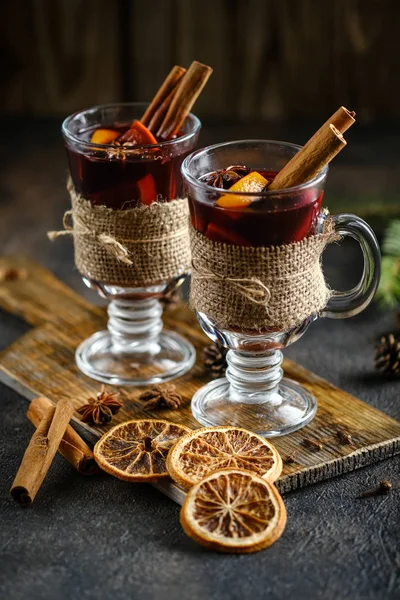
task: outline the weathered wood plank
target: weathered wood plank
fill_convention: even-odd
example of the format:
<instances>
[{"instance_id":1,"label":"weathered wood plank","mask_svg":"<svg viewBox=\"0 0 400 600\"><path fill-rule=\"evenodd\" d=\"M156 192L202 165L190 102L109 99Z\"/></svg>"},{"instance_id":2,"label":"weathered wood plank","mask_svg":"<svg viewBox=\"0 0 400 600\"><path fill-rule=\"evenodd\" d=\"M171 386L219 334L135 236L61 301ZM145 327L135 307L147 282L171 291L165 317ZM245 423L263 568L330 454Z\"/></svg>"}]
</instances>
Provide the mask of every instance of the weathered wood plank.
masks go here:
<instances>
[{"instance_id":1,"label":"weathered wood plank","mask_svg":"<svg viewBox=\"0 0 400 600\"><path fill-rule=\"evenodd\" d=\"M0 304L3 309L21 318L31 325L38 325L52 321L58 322L62 321L79 323L82 318L86 318L88 303L46 269L37 263L21 256L0 258ZM91 306L93 313L99 316L103 314L102 309Z\"/></svg>"},{"instance_id":2,"label":"weathered wood plank","mask_svg":"<svg viewBox=\"0 0 400 600\"><path fill-rule=\"evenodd\" d=\"M89 335L106 325L105 310L93 306L55 278L52 274L30 260L20 257L1 260L0 266L25 271L25 278L2 282L0 286L0 307L24 318L35 326L0 355L0 380L15 389L27 398L43 395L55 402L62 398L69 398L77 408L98 391L101 385L80 373L75 365L74 354L77 345ZM284 469L277 485L284 492L344 473L388 457L400 452L400 423L293 362L285 359L284 366L286 374L306 386L318 399L318 412L313 421L301 430L273 440L284 460ZM180 333L192 341L197 351L197 362L191 372L175 381L183 399L180 411L160 410L157 415L194 428L200 427L191 414L190 402L194 392L209 380L202 359L202 347L209 341L198 325L195 315L182 303L165 314L165 325ZM113 424L130 419L154 416L154 412L147 412L138 398L143 388L121 388L120 393L125 405L114 419ZM94 442L108 427L90 427L75 419L74 424L85 437ZM182 491L173 484L163 483L157 487L178 502L183 499ZM320 442L323 448L317 452L304 446L304 437ZM348 444L342 444L337 435L338 430L348 432L353 440ZM286 459L292 455L295 461L290 463ZM252 426L244 422L242 426Z\"/></svg>"}]
</instances>

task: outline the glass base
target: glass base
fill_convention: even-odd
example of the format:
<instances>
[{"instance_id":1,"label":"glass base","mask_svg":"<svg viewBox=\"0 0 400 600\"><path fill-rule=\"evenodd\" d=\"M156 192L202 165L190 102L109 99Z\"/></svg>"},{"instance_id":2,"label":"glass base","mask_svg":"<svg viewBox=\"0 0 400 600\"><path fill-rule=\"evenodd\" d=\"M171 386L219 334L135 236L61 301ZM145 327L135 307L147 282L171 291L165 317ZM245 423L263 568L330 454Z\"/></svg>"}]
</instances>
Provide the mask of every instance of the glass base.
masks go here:
<instances>
[{"instance_id":1,"label":"glass base","mask_svg":"<svg viewBox=\"0 0 400 600\"><path fill-rule=\"evenodd\" d=\"M101 331L93 335L80 344L76 351L75 357L78 368L87 376L98 381L112 385L139 386L162 383L178 377L184 374L194 365L196 354L193 345L176 333L168 331L162 331L155 342L146 345L146 351L122 352L114 352L110 331Z\"/></svg>"},{"instance_id":2,"label":"glass base","mask_svg":"<svg viewBox=\"0 0 400 600\"><path fill-rule=\"evenodd\" d=\"M240 426L266 437L280 436L295 431L310 422L315 415L317 408L316 398L301 385L287 378L282 379L275 391L268 392L268 399L264 402L250 403L249 396L244 403L234 391L226 378L221 378L210 383L199 389L193 397L191 405L193 416L202 426Z\"/></svg>"}]
</instances>

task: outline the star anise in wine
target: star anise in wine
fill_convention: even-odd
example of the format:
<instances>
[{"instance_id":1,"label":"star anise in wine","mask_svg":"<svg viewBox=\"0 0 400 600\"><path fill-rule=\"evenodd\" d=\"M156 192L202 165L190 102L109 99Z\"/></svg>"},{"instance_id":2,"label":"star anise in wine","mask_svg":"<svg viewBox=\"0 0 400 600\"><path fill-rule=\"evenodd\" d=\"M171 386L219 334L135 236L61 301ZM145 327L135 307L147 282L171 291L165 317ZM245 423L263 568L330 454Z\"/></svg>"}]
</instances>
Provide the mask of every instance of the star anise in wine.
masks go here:
<instances>
[{"instance_id":1,"label":"star anise in wine","mask_svg":"<svg viewBox=\"0 0 400 600\"><path fill-rule=\"evenodd\" d=\"M208 185L221 189L229 189L232 185L238 181L250 172L250 169L244 166L240 165L234 165L224 169L212 172L206 175L201 178L201 181L205 182Z\"/></svg>"},{"instance_id":2,"label":"star anise in wine","mask_svg":"<svg viewBox=\"0 0 400 600\"><path fill-rule=\"evenodd\" d=\"M172 384L161 386L156 384L150 388L139 396L139 399L145 401L144 407L151 410L161 408L179 409L181 402L181 395L176 391L176 387Z\"/></svg>"},{"instance_id":3,"label":"star anise in wine","mask_svg":"<svg viewBox=\"0 0 400 600\"><path fill-rule=\"evenodd\" d=\"M103 385L101 391L97 394L96 398L89 398L88 403L80 407L77 411L81 416L81 421L94 425L103 425L111 421L112 417L117 413L122 406L122 402L119 401L119 392L106 392Z\"/></svg>"}]
</instances>

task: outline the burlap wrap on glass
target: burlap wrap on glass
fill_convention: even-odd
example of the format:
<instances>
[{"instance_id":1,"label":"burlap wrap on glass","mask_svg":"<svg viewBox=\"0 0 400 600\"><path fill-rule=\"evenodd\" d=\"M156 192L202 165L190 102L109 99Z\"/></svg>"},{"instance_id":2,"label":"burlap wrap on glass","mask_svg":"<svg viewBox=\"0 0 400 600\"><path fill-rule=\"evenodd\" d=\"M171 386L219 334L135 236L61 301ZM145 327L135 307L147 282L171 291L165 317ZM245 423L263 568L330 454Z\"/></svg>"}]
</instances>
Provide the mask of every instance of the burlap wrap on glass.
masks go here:
<instances>
[{"instance_id":1,"label":"burlap wrap on glass","mask_svg":"<svg viewBox=\"0 0 400 600\"><path fill-rule=\"evenodd\" d=\"M322 310L326 305L332 293L325 282L321 266L321 255L326 245L339 237L333 232L333 224L327 219L324 232L310 237L296 243L274 247L244 247L211 241L192 227L190 229L192 256L192 271L190 301L192 308L203 313L213 320L219 328L238 328L242 330L259 330L268 326L282 330L300 325L307 317Z\"/></svg>"},{"instance_id":2,"label":"burlap wrap on glass","mask_svg":"<svg viewBox=\"0 0 400 600\"><path fill-rule=\"evenodd\" d=\"M187 199L176 199L170 202L161 203L155 202L150 205L126 210L111 209L103 206L93 206L90 201L77 194L71 183L67 186L71 195L72 210L67 213L64 220L65 232L53 232L49 234L51 239L60 234L72 233L74 240L75 264L81 274L99 282L124 286L145 286L173 278L188 272L190 268L190 251L188 221L189 213ZM71 226L66 219L70 216L72 220Z\"/></svg>"}]
</instances>

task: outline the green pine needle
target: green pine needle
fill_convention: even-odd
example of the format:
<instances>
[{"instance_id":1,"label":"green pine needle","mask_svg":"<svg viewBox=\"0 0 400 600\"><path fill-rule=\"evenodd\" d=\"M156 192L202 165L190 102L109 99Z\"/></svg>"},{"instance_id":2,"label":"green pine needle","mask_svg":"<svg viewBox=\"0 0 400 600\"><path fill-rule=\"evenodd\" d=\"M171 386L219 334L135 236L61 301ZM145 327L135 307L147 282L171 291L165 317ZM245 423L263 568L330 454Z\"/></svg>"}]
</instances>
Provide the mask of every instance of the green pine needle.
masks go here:
<instances>
[{"instance_id":1,"label":"green pine needle","mask_svg":"<svg viewBox=\"0 0 400 600\"><path fill-rule=\"evenodd\" d=\"M382 246L383 251L385 255L389 255L393 256L400 257L400 220L393 220L389 225L386 231Z\"/></svg>"},{"instance_id":2,"label":"green pine needle","mask_svg":"<svg viewBox=\"0 0 400 600\"><path fill-rule=\"evenodd\" d=\"M387 308L393 308L399 303L400 299L400 220L393 220L389 225L386 232L382 246L383 251L385 255L382 259L382 271L380 283L377 292L376 297L381 306Z\"/></svg>"}]
</instances>

